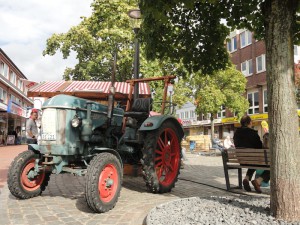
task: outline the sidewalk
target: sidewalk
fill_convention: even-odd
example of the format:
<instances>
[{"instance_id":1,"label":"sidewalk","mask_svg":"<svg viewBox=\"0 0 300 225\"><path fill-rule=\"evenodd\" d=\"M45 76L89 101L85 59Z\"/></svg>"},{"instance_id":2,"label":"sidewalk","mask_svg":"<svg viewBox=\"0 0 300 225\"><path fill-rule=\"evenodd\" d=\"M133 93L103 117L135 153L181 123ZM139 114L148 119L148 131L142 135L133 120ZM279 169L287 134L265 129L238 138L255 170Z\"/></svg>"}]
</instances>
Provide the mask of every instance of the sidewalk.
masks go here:
<instances>
[{"instance_id":1,"label":"sidewalk","mask_svg":"<svg viewBox=\"0 0 300 225\"><path fill-rule=\"evenodd\" d=\"M175 199L196 196L204 197L209 196L222 196L235 195L232 193L225 191L225 181L224 177L221 157L195 156L197 155L187 154L188 161L185 161L186 165L181 172L179 179L175 187L170 193L162 194L152 194L147 192L144 181L141 177L133 177L125 176L124 179L120 197L115 208L107 213L101 214L93 213L86 204L84 197L85 177L77 177L69 174L51 175L49 185L44 193L41 196L26 200L18 200L11 195L6 185L1 189L0 200L0 224L6 225L13 224L47 224L51 225L64 224L70 224L75 225L84 224L88 225L101 224L134 225L144 224L144 220L150 210L157 205L168 202ZM5 147L0 149L0 161L6 157L6 166L13 157L24 148L12 150L12 147ZM233 184L237 184L237 176L233 175L231 180Z\"/></svg>"},{"instance_id":2,"label":"sidewalk","mask_svg":"<svg viewBox=\"0 0 300 225\"><path fill-rule=\"evenodd\" d=\"M20 153L26 150L27 149L27 145L15 145L11 146L6 146L0 147L0 163L0 194L2 189L6 183L7 177L7 172L10 164L13 159Z\"/></svg>"}]
</instances>

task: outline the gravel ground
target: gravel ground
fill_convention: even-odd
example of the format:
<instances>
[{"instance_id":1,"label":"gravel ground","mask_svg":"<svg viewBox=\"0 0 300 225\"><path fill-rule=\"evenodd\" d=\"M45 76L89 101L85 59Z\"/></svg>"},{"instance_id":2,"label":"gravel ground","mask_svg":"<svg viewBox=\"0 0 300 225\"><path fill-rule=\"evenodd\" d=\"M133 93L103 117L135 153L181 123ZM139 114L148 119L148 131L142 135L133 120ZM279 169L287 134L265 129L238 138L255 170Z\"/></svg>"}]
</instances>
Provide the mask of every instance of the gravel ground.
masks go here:
<instances>
[{"instance_id":1,"label":"gravel ground","mask_svg":"<svg viewBox=\"0 0 300 225\"><path fill-rule=\"evenodd\" d=\"M275 221L268 211L270 211L269 204L270 199L268 198L248 196L241 196L237 197L218 197L202 198L196 197L176 200L156 207L151 210L147 217L146 225L195 225L193 224L217 225L221 224L240 225L244 224L259 225L279 224L281 225L290 224L299 225L300 223L289 223L282 221Z\"/></svg>"}]
</instances>

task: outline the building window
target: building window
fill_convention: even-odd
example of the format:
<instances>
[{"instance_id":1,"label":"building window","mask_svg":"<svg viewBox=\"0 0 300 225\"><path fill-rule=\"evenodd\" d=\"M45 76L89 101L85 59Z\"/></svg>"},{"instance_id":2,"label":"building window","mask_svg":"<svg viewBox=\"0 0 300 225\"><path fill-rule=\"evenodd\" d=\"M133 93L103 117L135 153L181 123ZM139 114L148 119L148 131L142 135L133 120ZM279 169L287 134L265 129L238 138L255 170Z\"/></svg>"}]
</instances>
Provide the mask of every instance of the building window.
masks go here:
<instances>
[{"instance_id":1,"label":"building window","mask_svg":"<svg viewBox=\"0 0 300 225\"><path fill-rule=\"evenodd\" d=\"M248 93L247 98L249 102L249 105L248 114L258 114L259 112L259 94L258 92L254 92L252 93Z\"/></svg>"},{"instance_id":2,"label":"building window","mask_svg":"<svg viewBox=\"0 0 300 225\"><path fill-rule=\"evenodd\" d=\"M230 38L230 39L227 43L227 50L230 52L236 51L237 49L237 38L236 36L232 38Z\"/></svg>"},{"instance_id":3,"label":"building window","mask_svg":"<svg viewBox=\"0 0 300 225\"><path fill-rule=\"evenodd\" d=\"M0 99L3 100L3 90L4 89L0 88Z\"/></svg>"},{"instance_id":4,"label":"building window","mask_svg":"<svg viewBox=\"0 0 300 225\"><path fill-rule=\"evenodd\" d=\"M7 104L7 93L4 89L3 92L3 102Z\"/></svg>"},{"instance_id":5,"label":"building window","mask_svg":"<svg viewBox=\"0 0 300 225\"><path fill-rule=\"evenodd\" d=\"M187 110L185 113L185 118L188 119L189 117L188 113L189 115L189 112Z\"/></svg>"},{"instance_id":6,"label":"building window","mask_svg":"<svg viewBox=\"0 0 300 225\"><path fill-rule=\"evenodd\" d=\"M14 84L15 86L16 84L16 75L12 70L10 73L10 82Z\"/></svg>"},{"instance_id":7,"label":"building window","mask_svg":"<svg viewBox=\"0 0 300 225\"><path fill-rule=\"evenodd\" d=\"M225 108L225 106L221 106L220 110L217 114L217 118L224 118L225 116L225 111L226 113Z\"/></svg>"},{"instance_id":8,"label":"building window","mask_svg":"<svg viewBox=\"0 0 300 225\"><path fill-rule=\"evenodd\" d=\"M13 102L17 101L16 100L15 96L11 94L10 95L10 100Z\"/></svg>"},{"instance_id":9,"label":"building window","mask_svg":"<svg viewBox=\"0 0 300 225\"><path fill-rule=\"evenodd\" d=\"M257 57L256 58L256 69L257 73L264 72L266 70L265 59L265 54L262 55Z\"/></svg>"},{"instance_id":10,"label":"building window","mask_svg":"<svg viewBox=\"0 0 300 225\"><path fill-rule=\"evenodd\" d=\"M298 54L298 46L296 45L294 45L294 55L297 56Z\"/></svg>"},{"instance_id":11,"label":"building window","mask_svg":"<svg viewBox=\"0 0 300 225\"><path fill-rule=\"evenodd\" d=\"M240 36L240 40L241 48L242 48L251 44L252 42L252 33L249 31L245 31L241 33Z\"/></svg>"},{"instance_id":12,"label":"building window","mask_svg":"<svg viewBox=\"0 0 300 225\"><path fill-rule=\"evenodd\" d=\"M206 118L208 120L212 119L211 118L211 113L207 113Z\"/></svg>"},{"instance_id":13,"label":"building window","mask_svg":"<svg viewBox=\"0 0 300 225\"><path fill-rule=\"evenodd\" d=\"M267 90L264 90L263 93L263 103L264 113L267 113L268 112L268 108L267 95Z\"/></svg>"},{"instance_id":14,"label":"building window","mask_svg":"<svg viewBox=\"0 0 300 225\"><path fill-rule=\"evenodd\" d=\"M179 114L181 115L181 119L184 119L184 113L182 112Z\"/></svg>"},{"instance_id":15,"label":"building window","mask_svg":"<svg viewBox=\"0 0 300 225\"><path fill-rule=\"evenodd\" d=\"M250 60L248 60L242 63L241 64L241 71L245 76L249 76L253 74L253 68L252 59Z\"/></svg>"},{"instance_id":16,"label":"building window","mask_svg":"<svg viewBox=\"0 0 300 225\"><path fill-rule=\"evenodd\" d=\"M23 90L23 82L20 80L18 80L17 84L18 82L18 87L22 92Z\"/></svg>"},{"instance_id":17,"label":"building window","mask_svg":"<svg viewBox=\"0 0 300 225\"><path fill-rule=\"evenodd\" d=\"M0 74L7 78L8 80L8 72L9 70L8 65L4 64L6 63L0 62Z\"/></svg>"},{"instance_id":18,"label":"building window","mask_svg":"<svg viewBox=\"0 0 300 225\"><path fill-rule=\"evenodd\" d=\"M190 116L191 118L195 118L195 113L192 109L190 112Z\"/></svg>"}]
</instances>

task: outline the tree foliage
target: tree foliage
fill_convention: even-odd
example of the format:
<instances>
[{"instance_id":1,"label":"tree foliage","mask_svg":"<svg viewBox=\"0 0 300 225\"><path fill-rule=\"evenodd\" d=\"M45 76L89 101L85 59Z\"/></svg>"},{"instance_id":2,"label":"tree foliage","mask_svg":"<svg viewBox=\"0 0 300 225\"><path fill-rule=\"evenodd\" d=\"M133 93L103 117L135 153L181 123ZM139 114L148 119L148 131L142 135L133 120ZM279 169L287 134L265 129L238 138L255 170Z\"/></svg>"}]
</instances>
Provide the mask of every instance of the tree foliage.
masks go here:
<instances>
[{"instance_id":1,"label":"tree foliage","mask_svg":"<svg viewBox=\"0 0 300 225\"><path fill-rule=\"evenodd\" d=\"M100 80L105 81L110 80L112 72L112 58L117 51L118 56L116 81L124 81L131 78L132 73L133 53L134 50L132 45L134 38L134 34L132 30L130 19L127 14L129 10L136 7L136 1L114 0L95 0L92 4L92 15L89 17L82 17L81 23L76 26L70 28L66 33L54 34L47 40L47 44L43 54L54 55L57 51L61 51L64 59L68 58L73 51L78 61L74 68L67 68L64 73L64 79L83 80Z\"/></svg>"},{"instance_id":2,"label":"tree foliage","mask_svg":"<svg viewBox=\"0 0 300 225\"><path fill-rule=\"evenodd\" d=\"M227 108L233 112L237 112L240 117L248 110L249 104L247 100L243 96L245 89L247 80L241 72L230 66L224 70L220 70L215 72L211 75L207 75L197 76L193 79L197 91L196 92L197 112L206 114L208 113L215 114L219 112L222 106Z\"/></svg>"}]
</instances>

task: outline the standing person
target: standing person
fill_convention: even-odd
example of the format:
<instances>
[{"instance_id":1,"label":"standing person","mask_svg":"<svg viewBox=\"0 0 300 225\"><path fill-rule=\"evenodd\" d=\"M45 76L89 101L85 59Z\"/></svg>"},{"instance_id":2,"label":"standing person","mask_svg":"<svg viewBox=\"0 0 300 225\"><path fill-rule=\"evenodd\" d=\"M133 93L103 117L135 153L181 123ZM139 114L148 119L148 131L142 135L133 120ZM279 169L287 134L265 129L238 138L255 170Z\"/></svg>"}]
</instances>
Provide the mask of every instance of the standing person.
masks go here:
<instances>
[{"instance_id":1,"label":"standing person","mask_svg":"<svg viewBox=\"0 0 300 225\"><path fill-rule=\"evenodd\" d=\"M252 122L251 118L247 115L242 117L240 121L241 124L241 128L238 128L235 133L233 138L234 140L234 144L236 148L254 148L261 149L262 147L262 142L256 130L252 129ZM248 169L245 177L243 180L243 185L245 190L249 192L251 191L251 186L250 188L249 182L252 178L253 175L255 171L255 169ZM261 193L260 187L257 186L257 185L253 185L256 191Z\"/></svg>"},{"instance_id":2,"label":"standing person","mask_svg":"<svg viewBox=\"0 0 300 225\"><path fill-rule=\"evenodd\" d=\"M27 144L37 144L38 128L36 123L37 117L38 119L38 113L37 109L32 109L30 116L26 123L26 130Z\"/></svg>"}]
</instances>

